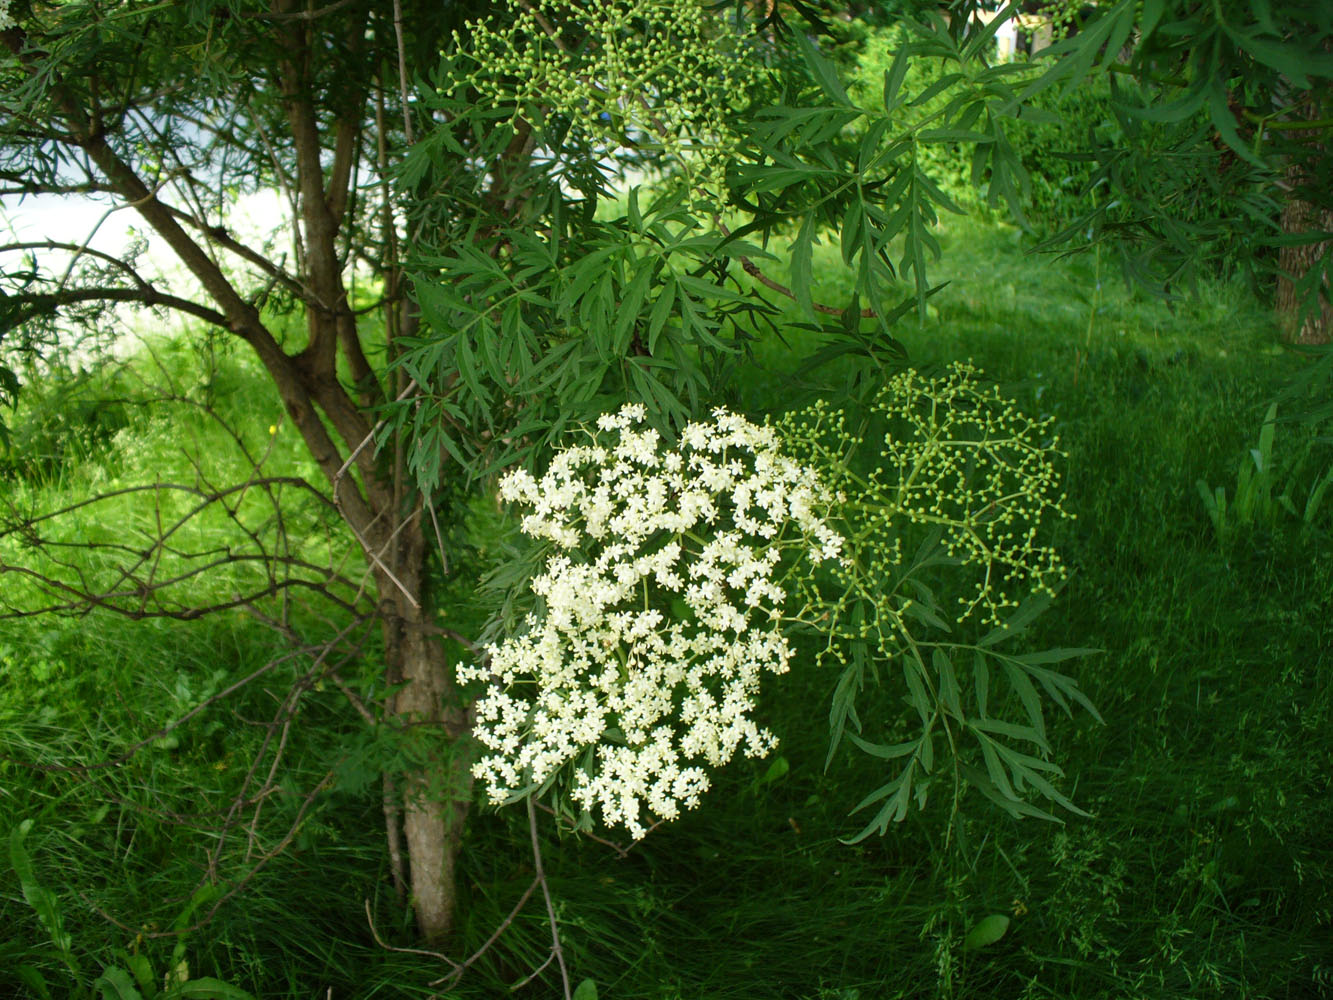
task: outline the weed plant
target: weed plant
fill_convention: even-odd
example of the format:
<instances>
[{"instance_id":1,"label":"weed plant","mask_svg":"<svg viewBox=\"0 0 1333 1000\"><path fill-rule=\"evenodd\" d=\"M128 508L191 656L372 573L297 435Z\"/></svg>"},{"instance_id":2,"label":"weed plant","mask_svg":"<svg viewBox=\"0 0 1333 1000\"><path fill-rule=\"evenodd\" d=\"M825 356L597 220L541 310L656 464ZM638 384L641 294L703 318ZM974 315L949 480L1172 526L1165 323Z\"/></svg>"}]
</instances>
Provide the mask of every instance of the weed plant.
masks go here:
<instances>
[{"instance_id":1,"label":"weed plant","mask_svg":"<svg viewBox=\"0 0 1333 1000\"><path fill-rule=\"evenodd\" d=\"M761 714L783 741L776 759L731 764L700 809L651 835L622 859L603 845L544 832L544 854L573 976L612 998L1122 998L1310 998L1333 995L1333 805L1327 766L1333 755L1333 526L1326 503L1309 522L1278 516L1219 541L1194 484L1231 482L1276 393L1301 362L1279 350L1266 310L1237 285L1207 286L1200 298L1169 303L1133 296L1098 273L1094 256L1055 262L1026 256L1024 238L1006 227L951 221L941 233L951 286L898 331L915 364L970 358L1034 413L1053 415L1067 459L1068 521L1058 542L1074 576L1030 637L1034 648L1077 644L1105 650L1074 668L1107 724L1082 716L1050 722L1074 799L1094 816L1061 824L1010 820L975 796L964 799L950 839L947 801L855 847L841 843L863 825L847 813L877 776L870 758L845 752L823 769L831 675L799 667L765 693ZM79 960L94 970L139 947L162 968L174 944L107 923L93 906L129 922L171 920L198 879L198 842L156 814L207 796L252 739L221 708L191 722L175 747L155 746L95 780L0 763L0 827L34 819L28 846L41 881L58 896ZM187 941L190 967L265 997L426 997L445 968L432 958L379 948L366 921L365 900L384 941L408 947L411 931L389 888L377 784L340 783L285 854ZM28 621L0 629L0 753L33 762L95 762L273 652L271 632L234 614L182 626L90 619ZM488 937L532 878L525 820L514 810L476 814L462 855L467 887L457 952L471 951ZM141 424L45 484L8 480L5 489L43 491L32 503L77 496L96 477L151 470L168 461L176 435ZM546 917L532 904L449 996L499 997L546 957ZM12 873L0 867L0 994L24 995L13 970L29 963L57 982L62 969ZM756 414L791 409L854 370L851 360L795 382L791 358L818 343L797 332L729 402ZM315 773L358 725L332 692L315 698L294 759L294 781ZM1318 472L1315 432L1283 427L1272 458ZM248 434L264 436L272 419L241 367L232 388ZM833 256L816 261L817 299L846 302ZM998 941L971 934L993 917L1009 918ZM550 974L513 995L554 996ZM891 718L907 709L888 694L872 709Z\"/></svg>"}]
</instances>

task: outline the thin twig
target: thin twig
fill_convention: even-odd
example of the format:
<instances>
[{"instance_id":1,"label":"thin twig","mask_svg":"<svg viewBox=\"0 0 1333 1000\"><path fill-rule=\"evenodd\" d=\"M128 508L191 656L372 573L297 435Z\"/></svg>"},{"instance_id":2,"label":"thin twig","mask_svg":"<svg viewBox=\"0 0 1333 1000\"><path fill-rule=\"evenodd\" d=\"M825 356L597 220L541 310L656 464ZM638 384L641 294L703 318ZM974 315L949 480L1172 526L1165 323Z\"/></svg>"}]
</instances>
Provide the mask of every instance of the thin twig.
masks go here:
<instances>
[{"instance_id":1,"label":"thin twig","mask_svg":"<svg viewBox=\"0 0 1333 1000\"><path fill-rule=\"evenodd\" d=\"M398 55L400 86L400 95L403 113L404 134L408 148L414 145L414 140L408 96L407 74L402 15L401 0L393 0L393 13Z\"/></svg>"},{"instance_id":2,"label":"thin twig","mask_svg":"<svg viewBox=\"0 0 1333 1000\"><path fill-rule=\"evenodd\" d=\"M533 796L529 795L526 800L531 842L537 879L541 884L551 928L552 938L552 954L558 964L562 978L564 1000L573 1000L568 972L564 961L556 914L544 868L540 850Z\"/></svg>"},{"instance_id":3,"label":"thin twig","mask_svg":"<svg viewBox=\"0 0 1333 1000\"><path fill-rule=\"evenodd\" d=\"M553 949L544 961L531 972L521 980L509 987L511 992L515 992L535 979L547 968L556 957L556 953Z\"/></svg>"},{"instance_id":4,"label":"thin twig","mask_svg":"<svg viewBox=\"0 0 1333 1000\"><path fill-rule=\"evenodd\" d=\"M488 939L470 956L449 975L428 984L433 987L445 984L451 986L455 985L462 973L479 959L499 938L512 924L516 917L538 886L539 880L534 878L506 917L496 928Z\"/></svg>"},{"instance_id":5,"label":"thin twig","mask_svg":"<svg viewBox=\"0 0 1333 1000\"><path fill-rule=\"evenodd\" d=\"M642 841L635 841L626 846L606 839L587 831L579 831L578 835L609 848L615 852L620 859L628 858L630 852ZM537 807L558 820L560 815L553 808L541 803L537 803ZM665 820L659 820L645 830L645 836L650 833L665 822Z\"/></svg>"},{"instance_id":6,"label":"thin twig","mask_svg":"<svg viewBox=\"0 0 1333 1000\"><path fill-rule=\"evenodd\" d=\"M420 609L420 603L383 561L380 554L384 552L411 519L410 517L401 522L377 553L369 541L349 518L344 519L368 557L398 588L414 609ZM334 475L332 482L332 494L336 505L339 497L341 480L362 451L372 442L379 431L387 422L387 418L381 418L353 450ZM400 402L418 388L416 381L412 380L393 401Z\"/></svg>"},{"instance_id":7,"label":"thin twig","mask_svg":"<svg viewBox=\"0 0 1333 1000\"><path fill-rule=\"evenodd\" d=\"M355 448L335 474L333 485L335 496L339 482L362 451L374 440L375 436L388 420L382 418ZM401 402L419 387L417 382L413 379L404 388L395 399L394 402Z\"/></svg>"},{"instance_id":8,"label":"thin twig","mask_svg":"<svg viewBox=\"0 0 1333 1000\"><path fill-rule=\"evenodd\" d=\"M133 933L141 933L144 939L180 938L196 932L208 924L223 905L239 892L272 860L284 851L295 838L304 821L306 813L315 799L335 778L337 772L331 769L305 797L287 833L273 849L267 852L226 892L219 896L202 918L188 927L163 931L145 932L128 927L84 898L86 903L102 916L114 924Z\"/></svg>"},{"instance_id":9,"label":"thin twig","mask_svg":"<svg viewBox=\"0 0 1333 1000\"><path fill-rule=\"evenodd\" d=\"M758 265L746 256L741 255L739 259L744 270L766 287L792 300L796 299L795 293L788 287L767 276ZM815 311L831 315L842 315L845 310L819 302L812 302ZM727 226L715 214L714 222L725 238L729 238L731 234ZM874 318L876 314L872 308L865 308L860 311L861 318Z\"/></svg>"},{"instance_id":10,"label":"thin twig","mask_svg":"<svg viewBox=\"0 0 1333 1000\"><path fill-rule=\"evenodd\" d=\"M459 964L442 953L423 949L394 946L385 942L379 934L373 920L370 899L364 899L364 905L369 927L377 944L386 950L400 953L421 955L438 959L456 970L460 969Z\"/></svg>"}]
</instances>

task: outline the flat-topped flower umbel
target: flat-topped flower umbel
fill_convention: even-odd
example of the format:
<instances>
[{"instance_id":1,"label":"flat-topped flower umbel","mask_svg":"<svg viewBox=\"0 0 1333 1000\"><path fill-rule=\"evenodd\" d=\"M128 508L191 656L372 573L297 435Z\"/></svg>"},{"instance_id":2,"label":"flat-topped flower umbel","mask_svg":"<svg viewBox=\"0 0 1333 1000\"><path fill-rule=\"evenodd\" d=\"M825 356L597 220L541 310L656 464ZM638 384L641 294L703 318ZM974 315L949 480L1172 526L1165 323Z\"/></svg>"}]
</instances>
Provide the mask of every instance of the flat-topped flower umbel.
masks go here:
<instances>
[{"instance_id":1,"label":"flat-topped flower umbel","mask_svg":"<svg viewBox=\"0 0 1333 1000\"><path fill-rule=\"evenodd\" d=\"M490 647L488 665L459 668L459 678L488 684L476 708L476 736L489 751L472 769L494 803L506 802L546 783L568 764L574 769L570 797L609 826L625 826L637 840L650 822L671 819L697 804L709 785L707 768L723 765L737 753L764 756L777 738L750 718L762 673L784 673L792 654L784 634L783 554L792 552L816 562L838 558L844 539L825 523L832 498L814 472L781 453L776 433L723 409L715 410L712 422L686 426L677 449L666 448L657 432L644 426L644 407L632 404L601 417L585 443L562 450L539 481L524 470L511 471L500 483L500 498L529 508L521 530L554 546L531 586L544 604L524 633Z\"/></svg>"}]
</instances>

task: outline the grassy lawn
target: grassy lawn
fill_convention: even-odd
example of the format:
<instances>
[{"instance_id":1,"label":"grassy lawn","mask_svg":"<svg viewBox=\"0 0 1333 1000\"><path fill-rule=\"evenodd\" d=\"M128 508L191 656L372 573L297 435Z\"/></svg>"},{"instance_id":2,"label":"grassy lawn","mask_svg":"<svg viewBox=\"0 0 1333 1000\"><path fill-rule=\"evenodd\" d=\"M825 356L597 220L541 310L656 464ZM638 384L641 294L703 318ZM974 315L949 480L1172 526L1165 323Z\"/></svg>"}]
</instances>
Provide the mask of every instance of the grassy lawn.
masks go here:
<instances>
[{"instance_id":1,"label":"grassy lawn","mask_svg":"<svg viewBox=\"0 0 1333 1000\"><path fill-rule=\"evenodd\" d=\"M1301 361L1279 349L1267 312L1239 285L1219 285L1171 305L1128 294L1107 261L1034 259L1011 228L948 220L939 275L952 280L923 321L905 319L898 333L917 365L970 358L1030 411L1052 416L1065 452L1068 520L1057 539L1073 578L1031 634L1031 647L1090 646L1104 651L1072 667L1105 720L1051 715L1050 736L1074 800L1093 815L1060 824L1011 820L976 797L964 798L957 836L944 845L945 806L937 802L880 838L844 845L862 824L847 814L876 778L872 760L843 751L824 771L830 675L799 666L766 694L762 717L782 739L783 774L764 761L731 764L700 809L654 833L622 859L596 842L551 839L544 851L574 980L595 979L602 998L1243 997L1302 998L1333 995L1333 494L1305 522L1273 501L1219 536L1195 483L1236 495L1239 468L1257 442L1267 405ZM238 613L193 623L137 623L106 617L0 622L0 832L32 818L27 844L38 879L55 894L85 974L137 948L164 969L174 942L148 936L185 911L208 845L207 823L188 837L163 817L220 801L260 738L221 706L96 777L29 766L101 762L266 660L277 646L273 633ZM189 967L267 997L426 997L445 968L434 959L377 947L362 904L370 899L382 937L410 941L392 917L378 783L352 774L310 816L299 837L205 928L186 936ZM227 473L224 442L206 422L155 424L131 411L118 431L41 469L0 481L18 506L39 509L117 484L190 474L179 448L185 427ZM462 856L469 883L460 953L485 942L532 878L524 817L510 811L476 815ZM24 994L16 969L25 962L62 984L61 959L8 867L0 868L0 994ZM451 996L499 997L545 958L549 929L535 900ZM309 728L292 742L293 782L309 779L361 737L356 717L333 689L311 695ZM1288 493L1299 511L1333 450L1303 426L1280 424L1269 457L1275 496ZM279 411L246 364L220 360L218 402L261 447ZM755 414L785 409L818 390L790 381L791 353L766 346L736 401ZM986 948L965 949L966 933L991 914L1010 918L1006 935ZM845 303L833 254L816 262L817 298ZM101 514L100 530L126 532L139 514L127 503ZM271 696L253 687L234 708L242 718L269 710ZM337 538L316 538L312 511L309 543L319 560L339 559ZM552 996L551 973L515 996ZM304 468L293 444L274 468ZM891 693L877 711L908 711Z\"/></svg>"}]
</instances>

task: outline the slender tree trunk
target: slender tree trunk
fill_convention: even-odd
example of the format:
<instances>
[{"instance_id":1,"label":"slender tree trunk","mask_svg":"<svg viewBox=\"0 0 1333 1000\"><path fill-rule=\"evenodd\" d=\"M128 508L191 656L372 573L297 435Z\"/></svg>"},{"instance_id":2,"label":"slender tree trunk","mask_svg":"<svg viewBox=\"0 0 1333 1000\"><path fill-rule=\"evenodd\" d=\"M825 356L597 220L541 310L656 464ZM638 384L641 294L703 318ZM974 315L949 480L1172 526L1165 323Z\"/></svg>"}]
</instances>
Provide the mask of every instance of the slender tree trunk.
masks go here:
<instances>
[{"instance_id":1,"label":"slender tree trunk","mask_svg":"<svg viewBox=\"0 0 1333 1000\"><path fill-rule=\"evenodd\" d=\"M442 641L430 631L429 613L422 595L425 542L419 501L394 541L393 580L384 572L378 573L387 666L404 681L393 703L394 722L419 731L408 745L419 749L419 765L401 777L403 828L409 864L412 901L419 931L426 941L439 944L453 931L457 900L456 863L471 794L470 762L466 743L467 717L460 705Z\"/></svg>"}]
</instances>

